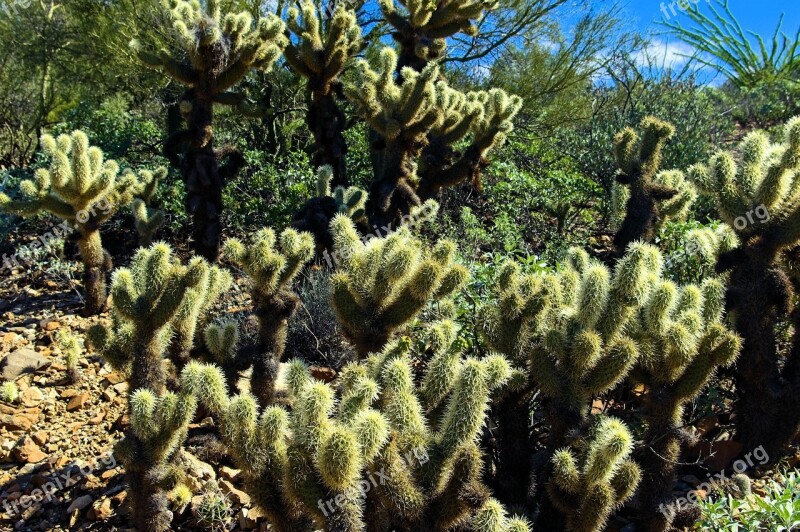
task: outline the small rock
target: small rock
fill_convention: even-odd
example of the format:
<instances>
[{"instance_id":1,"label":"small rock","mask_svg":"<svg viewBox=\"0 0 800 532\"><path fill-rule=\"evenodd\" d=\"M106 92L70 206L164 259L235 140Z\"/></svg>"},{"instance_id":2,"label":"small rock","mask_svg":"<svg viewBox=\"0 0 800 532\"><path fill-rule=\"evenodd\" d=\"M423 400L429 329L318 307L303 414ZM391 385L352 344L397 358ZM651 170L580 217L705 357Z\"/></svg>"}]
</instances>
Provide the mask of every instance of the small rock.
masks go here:
<instances>
[{"instance_id":1,"label":"small rock","mask_svg":"<svg viewBox=\"0 0 800 532\"><path fill-rule=\"evenodd\" d=\"M44 400L44 395L39 388L32 386L22 392L21 396L24 406L35 406L39 403Z\"/></svg>"},{"instance_id":2,"label":"small rock","mask_svg":"<svg viewBox=\"0 0 800 532\"><path fill-rule=\"evenodd\" d=\"M241 506L248 506L250 503L250 499L249 495L238 489L233 486L229 481L225 480L220 480L219 485L224 493L230 496L233 501L237 504Z\"/></svg>"},{"instance_id":3,"label":"small rock","mask_svg":"<svg viewBox=\"0 0 800 532\"><path fill-rule=\"evenodd\" d=\"M327 383L332 382L336 377L337 373L333 368L315 366L311 366L309 370L314 378L322 381Z\"/></svg>"},{"instance_id":4,"label":"small rock","mask_svg":"<svg viewBox=\"0 0 800 532\"><path fill-rule=\"evenodd\" d=\"M36 372L47 368L51 364L50 360L42 356L38 353L28 348L20 348L10 353L0 361L0 376L6 380L15 380L23 374Z\"/></svg>"},{"instance_id":5,"label":"small rock","mask_svg":"<svg viewBox=\"0 0 800 532\"><path fill-rule=\"evenodd\" d=\"M238 520L240 528L244 530L252 530L256 529L257 525L257 519L252 516L255 515L257 516L255 510L244 508L240 508L238 514Z\"/></svg>"},{"instance_id":6,"label":"small rock","mask_svg":"<svg viewBox=\"0 0 800 532\"><path fill-rule=\"evenodd\" d=\"M83 392L73 397L70 401L67 406L67 411L74 411L83 408L89 400L90 396L88 392Z\"/></svg>"},{"instance_id":7,"label":"small rock","mask_svg":"<svg viewBox=\"0 0 800 532\"><path fill-rule=\"evenodd\" d=\"M76 498L70 505L67 510L67 514L71 514L76 511L81 511L88 507L93 501L92 495L83 495L83 496Z\"/></svg>"},{"instance_id":8,"label":"small rock","mask_svg":"<svg viewBox=\"0 0 800 532\"><path fill-rule=\"evenodd\" d=\"M231 468L223 465L220 469L220 473L222 477L231 482L236 482L241 476L241 470Z\"/></svg>"},{"instance_id":9,"label":"small rock","mask_svg":"<svg viewBox=\"0 0 800 532\"><path fill-rule=\"evenodd\" d=\"M93 503L92 506L87 515L88 519L94 521L102 521L106 520L112 516L113 512L110 499L102 499Z\"/></svg>"},{"instance_id":10,"label":"small rock","mask_svg":"<svg viewBox=\"0 0 800 532\"><path fill-rule=\"evenodd\" d=\"M45 331L51 332L56 330L60 328L60 323L57 321L48 321L44 326Z\"/></svg>"},{"instance_id":11,"label":"small rock","mask_svg":"<svg viewBox=\"0 0 800 532\"><path fill-rule=\"evenodd\" d=\"M109 384L114 385L125 381L125 376L117 372L112 372L105 376L105 379Z\"/></svg>"},{"instance_id":12,"label":"small rock","mask_svg":"<svg viewBox=\"0 0 800 532\"><path fill-rule=\"evenodd\" d=\"M26 436L18 443L13 452L16 459L21 462L31 464L39 463L47 458L47 456L31 438Z\"/></svg>"},{"instance_id":13,"label":"small rock","mask_svg":"<svg viewBox=\"0 0 800 532\"><path fill-rule=\"evenodd\" d=\"M39 445L43 445L47 443L49 436L48 432L42 430L37 432L32 435L32 439Z\"/></svg>"},{"instance_id":14,"label":"small rock","mask_svg":"<svg viewBox=\"0 0 800 532\"><path fill-rule=\"evenodd\" d=\"M119 393L126 393L128 390L129 386L127 382L121 382L114 385L113 386L114 390Z\"/></svg>"}]
</instances>

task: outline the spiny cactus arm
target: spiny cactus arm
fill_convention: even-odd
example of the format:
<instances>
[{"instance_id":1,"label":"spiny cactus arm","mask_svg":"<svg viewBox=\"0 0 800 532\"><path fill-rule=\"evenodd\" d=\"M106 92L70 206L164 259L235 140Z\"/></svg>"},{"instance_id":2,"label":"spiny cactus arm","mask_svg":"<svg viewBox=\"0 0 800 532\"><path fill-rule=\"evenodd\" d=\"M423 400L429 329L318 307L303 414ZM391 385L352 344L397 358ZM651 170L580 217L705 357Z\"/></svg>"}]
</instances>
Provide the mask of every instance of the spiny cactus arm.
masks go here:
<instances>
[{"instance_id":1,"label":"spiny cactus arm","mask_svg":"<svg viewBox=\"0 0 800 532\"><path fill-rule=\"evenodd\" d=\"M734 362L740 353L742 345L741 337L727 330L722 324L715 324L710 327L705 335L701 340L698 349L698 353L685 369L681 377L677 379L673 386L673 392L676 397L688 400L696 396L706 384L711 376L719 366L728 366Z\"/></svg>"},{"instance_id":2,"label":"spiny cactus arm","mask_svg":"<svg viewBox=\"0 0 800 532\"><path fill-rule=\"evenodd\" d=\"M130 323L123 323L116 320L113 326L98 324L91 326L87 332L87 339L92 348L101 354L106 361L116 370L128 374L134 353L133 347L136 334L135 327Z\"/></svg>"},{"instance_id":3,"label":"spiny cactus arm","mask_svg":"<svg viewBox=\"0 0 800 532\"><path fill-rule=\"evenodd\" d=\"M429 438L427 423L423 413L423 409L415 393L411 367L408 356L391 359L387 361L381 373L381 378L380 382L383 388L382 409L398 436L398 446L403 453L424 444Z\"/></svg>"},{"instance_id":4,"label":"spiny cactus arm","mask_svg":"<svg viewBox=\"0 0 800 532\"><path fill-rule=\"evenodd\" d=\"M219 416L223 415L227 410L230 402L225 380L219 368L213 365L192 361L186 365L181 373L181 385L182 389L196 397L210 413Z\"/></svg>"},{"instance_id":5,"label":"spiny cactus arm","mask_svg":"<svg viewBox=\"0 0 800 532\"><path fill-rule=\"evenodd\" d=\"M372 403L377 400L380 393L380 387L376 381L364 375L351 376L352 382L348 382L345 389L343 382L343 392L341 400L339 403L339 414L338 419L343 423L347 424L352 422L356 416L371 406Z\"/></svg>"},{"instance_id":6,"label":"spiny cactus arm","mask_svg":"<svg viewBox=\"0 0 800 532\"><path fill-rule=\"evenodd\" d=\"M207 326L204 332L204 336L205 344L217 363L223 366L229 363L235 357L237 347L239 340L239 333L237 323L228 321L218 325L214 324Z\"/></svg>"},{"instance_id":7,"label":"spiny cactus arm","mask_svg":"<svg viewBox=\"0 0 800 532\"><path fill-rule=\"evenodd\" d=\"M621 504L633 496L639 484L642 473L640 467L634 461L626 460L619 467L610 481L610 485L615 494L615 505Z\"/></svg>"},{"instance_id":8,"label":"spiny cactus arm","mask_svg":"<svg viewBox=\"0 0 800 532\"><path fill-rule=\"evenodd\" d=\"M153 69L157 69L162 71L168 76L180 83L187 86L195 86L200 80L200 73L196 70L191 65L175 59L165 50L156 51L146 50L141 42L135 39L130 42L129 46L143 64Z\"/></svg>"},{"instance_id":9,"label":"spiny cactus arm","mask_svg":"<svg viewBox=\"0 0 800 532\"><path fill-rule=\"evenodd\" d=\"M602 393L607 391L620 382L630 371L639 356L639 351L635 343L630 338L624 338L606 347L607 354L599 358L593 370L589 371L584 381L585 388L590 394Z\"/></svg>"},{"instance_id":10,"label":"spiny cactus arm","mask_svg":"<svg viewBox=\"0 0 800 532\"><path fill-rule=\"evenodd\" d=\"M453 392L447 405L437 437L438 447L443 456L454 456L458 450L475 439L484 423L492 389L504 385L510 375L510 366L501 356L492 361L481 361L471 358L465 360ZM505 363L498 363L502 359Z\"/></svg>"},{"instance_id":11,"label":"spiny cactus arm","mask_svg":"<svg viewBox=\"0 0 800 532\"><path fill-rule=\"evenodd\" d=\"M304 264L305 264L313 258L314 250L314 240L312 234L305 232L298 232L292 229L285 229L280 236L280 245L281 251L286 260L286 265L280 273L278 280L278 285L287 287L295 278Z\"/></svg>"},{"instance_id":12,"label":"spiny cactus arm","mask_svg":"<svg viewBox=\"0 0 800 532\"><path fill-rule=\"evenodd\" d=\"M655 177L656 186L653 190L655 198L662 200L659 209L659 213L663 219L675 219L680 220L685 218L689 210L696 199L696 194L691 184L687 181L684 172L677 170L659 172Z\"/></svg>"},{"instance_id":13,"label":"spiny cactus arm","mask_svg":"<svg viewBox=\"0 0 800 532\"><path fill-rule=\"evenodd\" d=\"M422 382L421 395L425 403L427 412L431 412L439 406L453 389L460 369L460 356L467 349L466 341L459 339L446 346L440 346L428 363Z\"/></svg>"},{"instance_id":14,"label":"spiny cactus arm","mask_svg":"<svg viewBox=\"0 0 800 532\"><path fill-rule=\"evenodd\" d=\"M376 494L380 499L385 500L391 511L402 518L411 520L418 518L428 499L427 495L420 486L408 461L402 455L395 440L391 438L386 446L377 454L372 465L367 468L370 478L381 478L383 482L376 487ZM382 471L383 477L377 474Z\"/></svg>"},{"instance_id":15,"label":"spiny cactus arm","mask_svg":"<svg viewBox=\"0 0 800 532\"><path fill-rule=\"evenodd\" d=\"M182 393L176 394L169 392L160 397L156 397L149 389L138 389L130 397L131 429L136 436L146 443L151 463L156 464L163 462L172 454L185 436L186 427L194 414L196 407L196 399L191 395Z\"/></svg>"},{"instance_id":16,"label":"spiny cactus arm","mask_svg":"<svg viewBox=\"0 0 800 532\"><path fill-rule=\"evenodd\" d=\"M145 246L150 244L155 233L163 224L165 220L163 211L155 209L149 209L143 199L135 199L132 204L132 211L137 232L140 237L140 244Z\"/></svg>"},{"instance_id":17,"label":"spiny cactus arm","mask_svg":"<svg viewBox=\"0 0 800 532\"><path fill-rule=\"evenodd\" d=\"M503 532L507 530L508 520L505 509L500 502L494 499L489 499L476 513L472 520L471 529L477 532Z\"/></svg>"}]
</instances>

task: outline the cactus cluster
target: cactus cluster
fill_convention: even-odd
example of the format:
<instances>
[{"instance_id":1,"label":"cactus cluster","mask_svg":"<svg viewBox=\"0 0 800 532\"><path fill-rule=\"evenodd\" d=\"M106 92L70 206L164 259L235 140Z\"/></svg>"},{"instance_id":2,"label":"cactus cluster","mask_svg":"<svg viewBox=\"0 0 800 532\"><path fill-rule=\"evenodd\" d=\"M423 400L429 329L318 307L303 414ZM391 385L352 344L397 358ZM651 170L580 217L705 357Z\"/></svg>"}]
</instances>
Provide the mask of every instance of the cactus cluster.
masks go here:
<instances>
[{"instance_id":1,"label":"cactus cluster","mask_svg":"<svg viewBox=\"0 0 800 532\"><path fill-rule=\"evenodd\" d=\"M419 382L415 382L408 337L391 343L381 352L345 368L337 381L339 390L312 378L305 364L296 360L288 364L285 377L291 411L277 405L259 409L255 398L246 393L229 399L219 368L192 362L183 372L182 381L221 421L222 435L245 477L250 492L275 530L319 529L352 531L401 529L425 524L439 530L472 523L483 523L476 531L529 530L521 519L509 519L480 483L481 459L476 443L493 393L504 385L513 373L508 361L497 355L481 360L462 357L463 342L456 340L454 324L446 323L434 328L436 339L431 341L437 348Z\"/></svg>"},{"instance_id":2,"label":"cactus cluster","mask_svg":"<svg viewBox=\"0 0 800 532\"><path fill-rule=\"evenodd\" d=\"M614 417L601 418L586 436L570 447L559 449L552 457L553 476L547 486L549 494L556 507L567 516L566 530L572 532L599 532L603 530L612 511L632 496L638 486L641 475L638 465L629 458L633 449L633 438L626 426Z\"/></svg>"},{"instance_id":3,"label":"cactus cluster","mask_svg":"<svg viewBox=\"0 0 800 532\"><path fill-rule=\"evenodd\" d=\"M331 225L335 246L335 255L342 269L331 277L331 302L345 336L354 346L362 357L381 350L395 332L411 321L429 302L445 298L465 284L468 273L464 267L454 263L456 245L448 241L441 241L428 251L422 242L413 236L407 226L382 239L373 239L363 243L349 216L337 215Z\"/></svg>"},{"instance_id":4,"label":"cactus cluster","mask_svg":"<svg viewBox=\"0 0 800 532\"><path fill-rule=\"evenodd\" d=\"M795 316L793 300L794 289L786 268L784 254L800 243L800 116L785 124L782 142L772 143L765 132L752 132L743 139L735 152L718 152L708 163L692 166L687 173L699 190L713 199L720 217L738 236L739 246L720 255L717 268L721 272L729 272L730 280L725 302L733 315L736 330L743 340L743 351L737 366L737 422L738 438L748 450L763 444L771 456L800 431L800 401L796 392L800 385L800 350L795 344L782 363L775 331L782 316Z\"/></svg>"},{"instance_id":5,"label":"cactus cluster","mask_svg":"<svg viewBox=\"0 0 800 532\"><path fill-rule=\"evenodd\" d=\"M292 226L296 230L309 232L314 235L318 250L333 250L333 238L330 232L330 223L337 214L347 215L357 224L363 224L366 220L365 212L367 195L363 189L353 186L337 186L332 191L331 187L335 172L331 166L322 166L317 173L317 193L316 197L309 199L293 217Z\"/></svg>"},{"instance_id":6,"label":"cactus cluster","mask_svg":"<svg viewBox=\"0 0 800 532\"><path fill-rule=\"evenodd\" d=\"M440 78L438 65L431 63L419 73L410 68L402 68L402 82L394 78L399 65L395 50L386 47L381 51L376 70L364 59L356 61L356 73L353 80L345 85L345 94L355 104L357 112L380 137L381 170L371 184L368 211L371 223L387 224L410 212L411 208L436 195L442 187L454 185L475 174L483 164L486 154L502 142L512 127L512 120L521 107L521 99L499 90L464 93L452 88ZM456 152L451 146L469 137L471 141L463 152Z\"/></svg>"},{"instance_id":7,"label":"cactus cluster","mask_svg":"<svg viewBox=\"0 0 800 532\"><path fill-rule=\"evenodd\" d=\"M617 183L628 187L625 217L614 239L615 247L618 255L622 255L629 244L635 241L651 242L658 231L659 225L666 219L679 219L685 216L695 198L695 192L683 173L679 170L667 171L660 171L664 146L674 133L674 126L653 117L647 117L641 123L642 137L633 128L627 128L617 134L614 140L614 155L618 166Z\"/></svg>"},{"instance_id":8,"label":"cactus cluster","mask_svg":"<svg viewBox=\"0 0 800 532\"><path fill-rule=\"evenodd\" d=\"M137 40L131 41L131 46L143 63L159 70L187 88L179 107L188 127L174 134L165 144L165 154L173 165L181 170L186 187L186 207L194 222L193 233L197 253L213 262L218 258L221 241L222 190L227 181L235 177L244 164L243 156L233 147L213 148L213 104L235 106L244 113L254 112L243 93L230 90L252 69L270 70L287 44L283 22L273 14L265 15L256 24L248 12L223 15L218 0L212 0L202 3L197 0L164 0L164 5L173 21L171 43L180 53L164 49L157 50Z\"/></svg>"},{"instance_id":9,"label":"cactus cluster","mask_svg":"<svg viewBox=\"0 0 800 532\"><path fill-rule=\"evenodd\" d=\"M144 171L137 175L128 169L120 174L119 164L112 160L105 160L102 152L98 147L90 146L88 136L79 130L69 135L62 135L56 138L44 134L41 139L42 149L50 161L49 167L38 169L32 180L21 181L20 190L25 198L13 201L6 195L0 192L0 209L28 217L44 211L64 220L73 225L81 258L85 268L86 305L84 310L88 314L97 314L104 308L106 300L106 272L111 269L111 258L103 247L99 230L102 224L148 189L153 173Z\"/></svg>"},{"instance_id":10,"label":"cactus cluster","mask_svg":"<svg viewBox=\"0 0 800 532\"><path fill-rule=\"evenodd\" d=\"M627 330L641 350L639 361L631 374L631 380L645 385L646 391L642 417L647 425L640 460L644 474L644 483L639 497L641 506L651 517L651 529L668 530L675 516L669 512L660 512L659 508L672 507L671 492L680 459L681 444L692 444L691 433L682 428L684 407L701 391L718 368L730 366L739 354L742 340L722 323L722 315L724 307L725 287L720 280L712 278L705 281L701 286L687 285L680 288L670 281L660 281L654 285L645 304Z\"/></svg>"},{"instance_id":11,"label":"cactus cluster","mask_svg":"<svg viewBox=\"0 0 800 532\"><path fill-rule=\"evenodd\" d=\"M633 244L611 274L608 268L578 249L571 249L564 269L557 274L523 275L516 263L506 263L499 273L497 284L498 303L485 308L483 314L484 334L492 347L522 363L527 363L532 377L544 395L551 399L555 412L551 417L551 444L560 444L568 432L586 423L592 397L608 390L625 378L639 356L639 349L627 332L627 325L646 300L652 280L660 275L662 259L657 249L649 245Z\"/></svg>"},{"instance_id":12,"label":"cactus cluster","mask_svg":"<svg viewBox=\"0 0 800 532\"><path fill-rule=\"evenodd\" d=\"M251 361L253 367L252 388L262 406L267 406L273 400L275 378L285 347L288 328L288 321L300 302L291 285L303 266L313 257L314 247L313 237L308 233L301 233L291 229L284 230L278 239L272 229L265 229L256 233L247 245L236 239L230 239L225 242L224 253L226 258L244 270L250 280L253 311L259 322L258 345Z\"/></svg>"},{"instance_id":13,"label":"cactus cluster","mask_svg":"<svg viewBox=\"0 0 800 532\"><path fill-rule=\"evenodd\" d=\"M327 21L319 16L317 6L310 0L306 0L297 7L290 7L288 13L287 26L297 39L289 42L284 53L287 62L295 72L307 79L309 98L307 123L314 137L314 152L311 160L314 167L331 166L331 179L337 187L348 185L346 166L347 145L343 135L346 125L346 118L337 101L337 97L341 92L340 76L349 62L362 49L361 30L354 12L343 4L338 4Z\"/></svg>"},{"instance_id":14,"label":"cactus cluster","mask_svg":"<svg viewBox=\"0 0 800 532\"><path fill-rule=\"evenodd\" d=\"M195 413L196 401L191 394L167 392L159 397L148 389L138 389L130 395L130 429L123 440L116 445L115 450L126 470L134 520L138 529L153 532L166 532L172 529L172 513L169 509L168 493L183 487L183 471L174 460L186 436L188 425Z\"/></svg>"}]
</instances>

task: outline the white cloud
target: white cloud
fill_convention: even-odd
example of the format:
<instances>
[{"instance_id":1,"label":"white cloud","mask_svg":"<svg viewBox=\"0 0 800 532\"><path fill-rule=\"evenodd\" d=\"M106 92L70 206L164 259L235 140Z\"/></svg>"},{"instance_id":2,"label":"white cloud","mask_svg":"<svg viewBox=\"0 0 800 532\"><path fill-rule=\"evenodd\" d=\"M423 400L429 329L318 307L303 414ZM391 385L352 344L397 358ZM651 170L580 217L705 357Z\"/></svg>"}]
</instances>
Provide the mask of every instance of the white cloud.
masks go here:
<instances>
[{"instance_id":1,"label":"white cloud","mask_svg":"<svg viewBox=\"0 0 800 532\"><path fill-rule=\"evenodd\" d=\"M637 64L641 66L646 66L650 63L667 68L672 68L681 67L687 64L691 57L697 52L693 47L685 43L679 41L675 42L666 41L661 39L653 39L645 48L636 53L633 57Z\"/></svg>"}]
</instances>

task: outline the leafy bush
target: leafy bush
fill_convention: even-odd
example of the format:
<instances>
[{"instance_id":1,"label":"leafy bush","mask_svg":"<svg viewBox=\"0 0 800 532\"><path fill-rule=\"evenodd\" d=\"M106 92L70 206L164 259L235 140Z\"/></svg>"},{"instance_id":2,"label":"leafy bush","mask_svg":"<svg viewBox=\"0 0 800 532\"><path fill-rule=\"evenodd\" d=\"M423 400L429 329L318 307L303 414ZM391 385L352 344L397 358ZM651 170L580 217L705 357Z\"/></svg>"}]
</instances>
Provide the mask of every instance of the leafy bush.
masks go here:
<instances>
[{"instance_id":1,"label":"leafy bush","mask_svg":"<svg viewBox=\"0 0 800 532\"><path fill-rule=\"evenodd\" d=\"M767 530L778 532L796 530L800 525L800 474L796 471L782 472L779 482L772 480L767 484L765 495L751 494L741 500L730 494L700 502L702 517L695 525L696 530L724 531L739 530L745 532Z\"/></svg>"}]
</instances>

